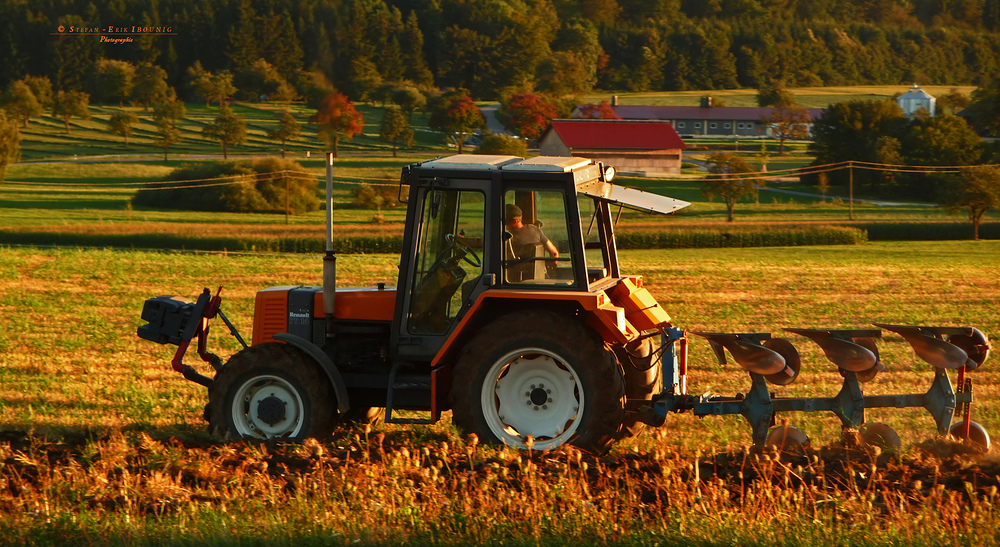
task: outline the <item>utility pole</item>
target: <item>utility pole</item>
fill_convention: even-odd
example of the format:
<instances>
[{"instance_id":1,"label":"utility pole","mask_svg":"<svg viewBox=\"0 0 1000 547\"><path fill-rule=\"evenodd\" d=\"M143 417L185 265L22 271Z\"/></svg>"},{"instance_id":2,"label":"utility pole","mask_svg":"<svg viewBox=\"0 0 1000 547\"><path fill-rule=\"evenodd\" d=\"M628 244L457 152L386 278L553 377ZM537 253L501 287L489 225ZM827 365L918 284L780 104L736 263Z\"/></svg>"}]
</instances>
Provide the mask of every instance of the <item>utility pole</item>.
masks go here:
<instances>
[{"instance_id":1,"label":"utility pole","mask_svg":"<svg viewBox=\"0 0 1000 547\"><path fill-rule=\"evenodd\" d=\"M854 201L853 184L853 160L848 161L849 175L849 219L854 221L853 210Z\"/></svg>"}]
</instances>

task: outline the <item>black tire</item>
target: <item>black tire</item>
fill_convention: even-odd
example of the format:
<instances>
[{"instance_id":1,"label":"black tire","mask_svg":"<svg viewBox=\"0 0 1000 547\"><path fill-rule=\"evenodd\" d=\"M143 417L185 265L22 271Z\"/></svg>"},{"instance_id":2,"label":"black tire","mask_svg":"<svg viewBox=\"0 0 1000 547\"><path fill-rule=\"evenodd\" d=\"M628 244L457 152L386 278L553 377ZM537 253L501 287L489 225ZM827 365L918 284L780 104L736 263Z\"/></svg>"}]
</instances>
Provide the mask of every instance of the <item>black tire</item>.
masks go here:
<instances>
[{"instance_id":1,"label":"black tire","mask_svg":"<svg viewBox=\"0 0 1000 547\"><path fill-rule=\"evenodd\" d=\"M502 316L480 330L464 347L456 363L450 395L454 423L466 433L474 433L485 442L528 448L527 436L532 436L531 448L537 450L552 449L566 443L597 453L604 453L615 440L624 416L625 389L621 370L612 352L605 347L602 338L574 318L546 310L524 310Z\"/></svg>"},{"instance_id":2,"label":"black tire","mask_svg":"<svg viewBox=\"0 0 1000 547\"><path fill-rule=\"evenodd\" d=\"M622 368L624 377L627 400L649 400L654 396L662 392L662 361L659 355L654 353L655 347L650 337L615 348L615 354ZM636 412L626 412L618 437L622 439L635 436L644 429L646 424L640 420L640 414Z\"/></svg>"},{"instance_id":3,"label":"black tire","mask_svg":"<svg viewBox=\"0 0 1000 547\"><path fill-rule=\"evenodd\" d=\"M336 420L336 401L330 382L318 365L296 348L282 343L268 343L248 348L234 355L219 371L209 389L209 401L205 413L211 433L226 439L252 438L261 439L297 439L328 436Z\"/></svg>"}]
</instances>

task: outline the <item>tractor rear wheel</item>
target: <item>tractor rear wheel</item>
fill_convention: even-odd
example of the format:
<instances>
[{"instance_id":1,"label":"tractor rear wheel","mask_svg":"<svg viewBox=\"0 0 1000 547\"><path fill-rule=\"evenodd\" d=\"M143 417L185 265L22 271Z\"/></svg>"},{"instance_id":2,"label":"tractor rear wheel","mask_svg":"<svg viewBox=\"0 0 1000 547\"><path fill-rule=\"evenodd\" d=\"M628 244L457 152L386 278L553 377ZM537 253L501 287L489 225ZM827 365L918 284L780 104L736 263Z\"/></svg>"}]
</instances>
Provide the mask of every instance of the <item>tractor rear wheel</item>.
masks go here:
<instances>
[{"instance_id":1,"label":"tractor rear wheel","mask_svg":"<svg viewBox=\"0 0 1000 547\"><path fill-rule=\"evenodd\" d=\"M578 321L555 312L540 310L524 310L503 316L483 328L465 346L456 364L450 396L455 424L468 433L476 433L483 441L536 450L552 449L567 443L599 453L607 451L623 422L625 394L623 376L614 354L605 347L602 338Z\"/></svg>"},{"instance_id":2,"label":"tractor rear wheel","mask_svg":"<svg viewBox=\"0 0 1000 547\"><path fill-rule=\"evenodd\" d=\"M229 439L250 438L263 439L297 439L326 436L332 431L336 418L335 397L329 382L320 368L296 348L280 343L267 343L248 348L234 355L219 371L209 390L209 402L205 411L211 433Z\"/></svg>"}]
</instances>

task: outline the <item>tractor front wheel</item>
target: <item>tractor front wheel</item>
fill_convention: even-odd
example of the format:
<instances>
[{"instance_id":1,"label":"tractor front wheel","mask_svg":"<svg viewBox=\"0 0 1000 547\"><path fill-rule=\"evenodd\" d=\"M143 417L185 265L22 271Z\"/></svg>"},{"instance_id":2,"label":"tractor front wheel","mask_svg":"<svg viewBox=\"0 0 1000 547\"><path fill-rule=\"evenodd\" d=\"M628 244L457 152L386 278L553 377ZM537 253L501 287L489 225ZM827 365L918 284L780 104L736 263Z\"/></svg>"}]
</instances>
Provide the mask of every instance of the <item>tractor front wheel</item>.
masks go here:
<instances>
[{"instance_id":1,"label":"tractor front wheel","mask_svg":"<svg viewBox=\"0 0 1000 547\"><path fill-rule=\"evenodd\" d=\"M546 450L568 443L596 452L604 452L615 439L623 420L625 394L622 373L613 353L604 347L603 339L576 319L552 312L540 310L526 310L505 315L479 331L466 345L457 361L450 394L455 424L468 433L475 433L485 442L500 443L523 449Z\"/></svg>"},{"instance_id":2,"label":"tractor front wheel","mask_svg":"<svg viewBox=\"0 0 1000 547\"><path fill-rule=\"evenodd\" d=\"M263 439L296 439L325 436L331 432L336 418L335 401L329 382L319 367L298 350L285 344L267 343L245 349L232 357L220 370L209 389L209 402L205 412L212 433L228 439L250 438Z\"/></svg>"}]
</instances>

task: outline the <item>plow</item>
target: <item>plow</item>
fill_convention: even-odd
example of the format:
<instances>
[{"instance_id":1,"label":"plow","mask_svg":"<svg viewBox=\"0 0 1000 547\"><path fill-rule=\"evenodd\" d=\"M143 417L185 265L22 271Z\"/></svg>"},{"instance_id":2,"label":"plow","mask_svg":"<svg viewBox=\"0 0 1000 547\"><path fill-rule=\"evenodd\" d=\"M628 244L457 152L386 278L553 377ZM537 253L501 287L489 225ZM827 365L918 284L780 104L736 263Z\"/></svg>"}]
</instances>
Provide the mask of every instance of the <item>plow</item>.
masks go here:
<instances>
[{"instance_id":1,"label":"plow","mask_svg":"<svg viewBox=\"0 0 1000 547\"><path fill-rule=\"evenodd\" d=\"M225 439L297 439L326 436L340 424L381 420L398 424L435 423L448 410L456 427L485 441L528 450L551 450L567 443L599 454L646 426L672 428L671 415L691 411L696 417L741 415L749 424L753 444L795 449L810 443L804 432L783 422L794 412L831 412L846 430L857 430L865 443L898 450L902 440L889 424L867 421L866 409L923 408L932 416L938 433L963 439L984 451L991 447L988 431L972 419L973 387L971 372L984 364L990 349L988 337L975 327L876 324L870 329L785 328L786 339L767 332L688 332L676 326L639 277L621 272L614 228L623 208L671 215L689 203L613 184L615 168L583 157L455 156L409 165L400 174L399 197L408 207L396 286L338 288L333 247L332 156L327 159L327 247L320 286L277 286L259 290L255 300L252 338L247 342L222 310L222 297L206 288L196 302L175 295L146 300L138 336L160 344L175 345L172 368L209 391L205 412L210 431ZM877 345L885 330L903 338L932 371L926 392L903 394L866 394L864 388L886 370ZM689 345L705 339L722 365L730 358L749 375L749 388L732 396L688 393ZM841 379L840 391L819 397L784 397L779 391L797 380L804 365L795 344L816 344ZM210 322L219 317L243 348L225 361L209 351ZM191 346L216 373L210 378L184 362Z\"/></svg>"},{"instance_id":2,"label":"plow","mask_svg":"<svg viewBox=\"0 0 1000 547\"><path fill-rule=\"evenodd\" d=\"M783 397L772 394L770 386L786 386L798 379L802 366L799 352L789 339L773 337L768 333L690 333L708 340L721 365L727 363L726 352L750 375L749 391L731 397L709 394L694 396L686 394L685 367L675 366L665 373L665 384L672 385L672 391L664 394L653 404L658 415L687 411L699 416L741 415L749 422L754 445L776 445L788 449L796 449L809 444L808 435L791 425L776 425L779 413L800 412L830 412L839 419L844 429L857 430L864 442L887 450L900 450L902 440L890 425L866 420L866 408L923 408L933 417L939 434L967 440L984 452L990 449L990 437L985 428L971 419L973 397L972 380L967 374L982 365L989 353L989 342L979 329L972 327L942 327L877 324L878 329L815 329L785 328L786 332L801 336L818 345L843 378L840 390L830 397ZM933 376L926 392L909 394L865 395L863 386L885 370L875 340L881 337L883 329L899 334L909 343L917 357L933 367ZM683 352L686 348L686 339L681 332L678 337ZM957 372L957 388L952 384L949 371ZM665 343L672 343L665 332Z\"/></svg>"}]
</instances>

